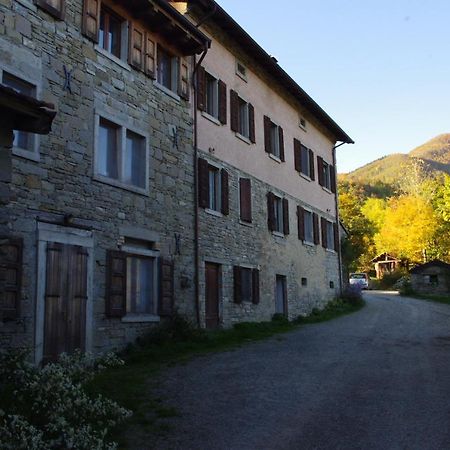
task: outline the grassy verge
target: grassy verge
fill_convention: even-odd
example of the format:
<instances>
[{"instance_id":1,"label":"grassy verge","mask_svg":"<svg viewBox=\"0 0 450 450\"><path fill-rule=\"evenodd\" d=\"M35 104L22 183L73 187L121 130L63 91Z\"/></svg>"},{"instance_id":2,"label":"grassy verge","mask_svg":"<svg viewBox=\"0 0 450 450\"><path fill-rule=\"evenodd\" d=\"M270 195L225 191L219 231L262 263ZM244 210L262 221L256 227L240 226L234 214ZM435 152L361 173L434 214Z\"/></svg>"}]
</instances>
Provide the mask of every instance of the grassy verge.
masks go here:
<instances>
[{"instance_id":1,"label":"grassy verge","mask_svg":"<svg viewBox=\"0 0 450 450\"><path fill-rule=\"evenodd\" d=\"M88 387L90 392L104 395L133 411L133 416L121 429L127 429L127 435L140 434L159 433L167 431L169 426L164 419L178 415L178 411L164 404L164 399L156 398L149 393L155 386L155 375L164 367L185 362L194 356L214 352L235 349L249 342L261 340L280 333L284 333L295 329L302 325L326 321L361 309L365 302L340 299L331 302L322 310L314 309L308 317L300 317L290 323L284 316L275 316L271 322L245 323L236 324L231 329L208 331L195 329L181 318L175 318L171 323L163 325L131 347L122 356L126 362L124 366L106 371L99 375ZM125 433L116 432L111 437L119 443L120 448L127 448Z\"/></svg>"},{"instance_id":2,"label":"grassy verge","mask_svg":"<svg viewBox=\"0 0 450 450\"><path fill-rule=\"evenodd\" d=\"M411 297L423 300L436 302L450 305L450 295L444 296L446 295L435 295L421 294L413 292L412 293L404 294L400 294L402 295Z\"/></svg>"}]
</instances>

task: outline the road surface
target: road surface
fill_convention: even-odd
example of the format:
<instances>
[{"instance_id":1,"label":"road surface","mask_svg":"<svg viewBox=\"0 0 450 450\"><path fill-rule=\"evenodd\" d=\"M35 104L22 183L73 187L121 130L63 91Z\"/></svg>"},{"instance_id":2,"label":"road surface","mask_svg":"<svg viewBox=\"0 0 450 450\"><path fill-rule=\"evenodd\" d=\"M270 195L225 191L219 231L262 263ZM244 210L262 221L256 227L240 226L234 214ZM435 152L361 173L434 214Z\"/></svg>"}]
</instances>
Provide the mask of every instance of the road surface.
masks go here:
<instances>
[{"instance_id":1,"label":"road surface","mask_svg":"<svg viewBox=\"0 0 450 450\"><path fill-rule=\"evenodd\" d=\"M285 334L232 351L196 358L186 365L168 369L160 379L158 390L167 404L177 408L181 417L169 419L172 431L166 436L149 441L140 448L213 450L312 449L403 449L407 450L450 449L450 306L401 297L392 293L371 291L364 294L368 305L359 312L324 323L304 326L293 332Z\"/></svg>"}]
</instances>

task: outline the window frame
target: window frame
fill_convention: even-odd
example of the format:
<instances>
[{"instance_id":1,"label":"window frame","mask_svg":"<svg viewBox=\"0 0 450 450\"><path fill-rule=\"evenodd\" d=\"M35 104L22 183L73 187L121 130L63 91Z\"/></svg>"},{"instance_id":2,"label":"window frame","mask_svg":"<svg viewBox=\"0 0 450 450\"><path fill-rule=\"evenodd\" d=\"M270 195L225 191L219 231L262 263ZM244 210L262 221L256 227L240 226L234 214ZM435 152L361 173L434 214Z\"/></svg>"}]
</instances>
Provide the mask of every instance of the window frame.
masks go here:
<instances>
[{"instance_id":1,"label":"window frame","mask_svg":"<svg viewBox=\"0 0 450 450\"><path fill-rule=\"evenodd\" d=\"M274 199L273 203L274 211L273 210L274 216L275 230L272 232L277 234L279 233L283 235L284 237L284 228L283 205L283 198L276 195L277 194L272 194L274 195Z\"/></svg>"},{"instance_id":2,"label":"window frame","mask_svg":"<svg viewBox=\"0 0 450 450\"><path fill-rule=\"evenodd\" d=\"M209 72L205 70L205 109L204 113L208 116L212 118L219 123L219 78ZM210 83L213 85L212 99L210 93L209 88ZM210 111L209 104L210 100L212 103L212 111Z\"/></svg>"},{"instance_id":3,"label":"window frame","mask_svg":"<svg viewBox=\"0 0 450 450\"><path fill-rule=\"evenodd\" d=\"M121 251L124 252L126 260L126 270L128 275L128 258L132 257L144 259L153 259L153 297L154 295L153 309L153 313L148 313L128 312L128 276L127 279L127 283L125 288L126 294L125 298L126 308L125 314L121 319L122 322L132 322L155 321L159 321L160 317L158 313L159 301L159 272L158 270L160 254L159 250L154 250L144 247L145 243L143 240L141 245L134 245L129 242L125 242L121 247Z\"/></svg>"},{"instance_id":4,"label":"window frame","mask_svg":"<svg viewBox=\"0 0 450 450\"><path fill-rule=\"evenodd\" d=\"M128 67L128 37L129 21L118 13L112 8L108 5L105 5L102 1L100 8L100 14L98 18L98 43L96 43L95 48L107 57L117 62L121 65ZM115 18L120 21L120 34L119 38L120 44L120 57L110 51L101 44L101 21L103 12L104 13Z\"/></svg>"},{"instance_id":5,"label":"window frame","mask_svg":"<svg viewBox=\"0 0 450 450\"><path fill-rule=\"evenodd\" d=\"M281 161L280 135L280 131L281 127L273 122L271 120L270 127L270 135L269 133L270 141L270 155Z\"/></svg>"},{"instance_id":6,"label":"window frame","mask_svg":"<svg viewBox=\"0 0 450 450\"><path fill-rule=\"evenodd\" d=\"M235 62L235 72L237 76L243 80L243 81L248 82L248 77L247 72L248 74L248 69L246 65L241 62L240 60L236 59ZM244 69L243 71L239 70L239 67L242 67Z\"/></svg>"},{"instance_id":7,"label":"window frame","mask_svg":"<svg viewBox=\"0 0 450 450\"><path fill-rule=\"evenodd\" d=\"M324 182L323 188L331 192L331 181L330 164L323 160L323 184Z\"/></svg>"},{"instance_id":8,"label":"window frame","mask_svg":"<svg viewBox=\"0 0 450 450\"><path fill-rule=\"evenodd\" d=\"M250 142L250 128L251 126L250 121L249 106L249 102L244 99L238 95L238 129L237 133L240 137L244 138Z\"/></svg>"},{"instance_id":9,"label":"window frame","mask_svg":"<svg viewBox=\"0 0 450 450\"><path fill-rule=\"evenodd\" d=\"M312 179L311 174L311 156L310 151L307 147L302 144L301 143L300 150L300 157L302 161L301 163L301 167L300 174L309 179L310 180ZM306 164L304 164L303 157L303 156L306 152ZM306 166L307 172L304 171Z\"/></svg>"},{"instance_id":10,"label":"window frame","mask_svg":"<svg viewBox=\"0 0 450 450\"><path fill-rule=\"evenodd\" d=\"M312 245L315 245L314 240L314 221L313 214L314 214L312 210L305 208L304 209L304 214L303 218L304 224L303 222L304 228L304 243ZM307 237L307 214L310 218L310 227L311 227L310 231L310 235L311 239L310 240L308 235Z\"/></svg>"},{"instance_id":11,"label":"window frame","mask_svg":"<svg viewBox=\"0 0 450 450\"><path fill-rule=\"evenodd\" d=\"M149 134L139 130L129 124L108 115L101 112L96 112L94 120L94 152L93 179L97 181L137 193L147 195L149 192L149 165L150 161L149 152ZM105 120L118 128L119 134L117 143L118 157L118 179L112 178L99 173L100 141L99 143L100 131L100 124L101 120ZM144 173L145 186L142 187L124 182L125 164L125 159L127 140L127 130L139 136L144 140L145 166L145 175Z\"/></svg>"},{"instance_id":12,"label":"window frame","mask_svg":"<svg viewBox=\"0 0 450 450\"><path fill-rule=\"evenodd\" d=\"M335 244L334 231L334 226L333 222L326 220L326 227L327 245L326 249L330 251L336 252Z\"/></svg>"},{"instance_id":13,"label":"window frame","mask_svg":"<svg viewBox=\"0 0 450 450\"><path fill-rule=\"evenodd\" d=\"M180 79L180 57L165 47L158 41L156 44L156 75L155 84L172 95L174 95L179 99L178 91ZM162 78L160 67L161 55L168 56L170 65L170 87L165 84Z\"/></svg>"},{"instance_id":14,"label":"window frame","mask_svg":"<svg viewBox=\"0 0 450 450\"><path fill-rule=\"evenodd\" d=\"M22 82L32 85L34 91L32 97L36 99L40 99L41 87L41 78L32 78L8 66L0 64L0 80L3 85L3 78L5 73ZM30 144L30 148L24 148L17 146L12 146L12 154L32 161L39 162L40 160L40 152L39 150L40 138L38 134L29 132L22 132L27 134L31 142Z\"/></svg>"},{"instance_id":15,"label":"window frame","mask_svg":"<svg viewBox=\"0 0 450 450\"><path fill-rule=\"evenodd\" d=\"M209 199L209 203L206 211L222 215L222 189L221 168L215 165L208 162L208 177ZM211 184L211 174L214 173L214 179L213 186ZM211 189L212 186L214 190Z\"/></svg>"}]
</instances>

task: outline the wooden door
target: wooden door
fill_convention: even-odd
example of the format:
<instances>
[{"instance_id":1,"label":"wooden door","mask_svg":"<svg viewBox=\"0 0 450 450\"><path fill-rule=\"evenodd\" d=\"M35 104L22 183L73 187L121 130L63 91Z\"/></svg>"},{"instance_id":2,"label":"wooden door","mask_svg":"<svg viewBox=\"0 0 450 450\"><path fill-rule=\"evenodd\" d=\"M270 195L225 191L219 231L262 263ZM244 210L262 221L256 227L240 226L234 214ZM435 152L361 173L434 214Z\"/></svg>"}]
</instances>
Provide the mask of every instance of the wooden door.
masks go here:
<instances>
[{"instance_id":1,"label":"wooden door","mask_svg":"<svg viewBox=\"0 0 450 450\"><path fill-rule=\"evenodd\" d=\"M287 315L287 297L286 280L286 276L276 275L275 303L275 313Z\"/></svg>"},{"instance_id":2,"label":"wooden door","mask_svg":"<svg viewBox=\"0 0 450 450\"><path fill-rule=\"evenodd\" d=\"M206 283L205 292L205 320L206 328L212 329L218 327L219 323L219 265L210 263L205 263L205 279Z\"/></svg>"},{"instance_id":3,"label":"wooden door","mask_svg":"<svg viewBox=\"0 0 450 450\"><path fill-rule=\"evenodd\" d=\"M79 246L48 242L47 247L46 270L45 305L44 340L44 361L55 360L61 352L72 353L77 349L85 351L86 326L87 280L87 266L88 254L86 248Z\"/></svg>"}]
</instances>

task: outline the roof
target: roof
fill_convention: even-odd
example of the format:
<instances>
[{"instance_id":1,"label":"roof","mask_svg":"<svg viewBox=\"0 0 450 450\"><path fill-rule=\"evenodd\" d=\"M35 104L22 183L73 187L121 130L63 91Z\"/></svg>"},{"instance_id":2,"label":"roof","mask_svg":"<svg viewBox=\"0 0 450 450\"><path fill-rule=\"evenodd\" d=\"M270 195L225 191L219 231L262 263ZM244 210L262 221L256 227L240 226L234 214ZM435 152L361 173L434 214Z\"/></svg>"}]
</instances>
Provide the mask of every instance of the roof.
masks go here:
<instances>
[{"instance_id":1,"label":"roof","mask_svg":"<svg viewBox=\"0 0 450 450\"><path fill-rule=\"evenodd\" d=\"M371 260L372 263L378 262L389 261L399 261L401 260L385 252L379 255Z\"/></svg>"},{"instance_id":2,"label":"roof","mask_svg":"<svg viewBox=\"0 0 450 450\"><path fill-rule=\"evenodd\" d=\"M169 4L167 0L118 0L124 7L138 18L147 24L153 30L165 38L168 42L173 43L185 56L201 53L210 46L211 40L186 18Z\"/></svg>"},{"instance_id":3,"label":"roof","mask_svg":"<svg viewBox=\"0 0 450 450\"><path fill-rule=\"evenodd\" d=\"M410 270L410 274L411 273L415 274L420 273L427 269L431 267L437 267L445 269L450 272L450 264L448 264L440 260L433 260L431 261L421 265L419 265Z\"/></svg>"},{"instance_id":4,"label":"roof","mask_svg":"<svg viewBox=\"0 0 450 450\"><path fill-rule=\"evenodd\" d=\"M12 129L31 132L39 134L47 134L50 132L52 123L56 113L54 105L36 99L27 95L21 93L0 83L0 117L8 119L8 126Z\"/></svg>"},{"instance_id":5,"label":"roof","mask_svg":"<svg viewBox=\"0 0 450 450\"><path fill-rule=\"evenodd\" d=\"M205 16L202 22L211 20L237 42L239 46L262 66L266 72L278 81L288 93L294 97L330 131L335 137L337 141L341 141L345 143L354 144L353 139L347 134L342 129L283 69L279 66L275 58L269 55L238 23L222 8L213 0L189 0L189 6L198 7L202 9Z\"/></svg>"}]
</instances>

